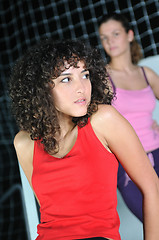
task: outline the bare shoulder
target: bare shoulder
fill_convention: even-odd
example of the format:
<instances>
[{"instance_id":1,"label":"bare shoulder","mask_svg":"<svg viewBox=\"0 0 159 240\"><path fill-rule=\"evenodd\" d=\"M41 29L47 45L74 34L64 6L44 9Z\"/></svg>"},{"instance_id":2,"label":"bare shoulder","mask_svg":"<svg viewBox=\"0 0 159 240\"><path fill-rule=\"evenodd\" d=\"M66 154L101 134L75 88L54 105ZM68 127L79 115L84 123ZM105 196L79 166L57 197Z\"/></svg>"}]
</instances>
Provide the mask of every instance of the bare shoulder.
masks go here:
<instances>
[{"instance_id":1,"label":"bare shoulder","mask_svg":"<svg viewBox=\"0 0 159 240\"><path fill-rule=\"evenodd\" d=\"M32 139L31 141L30 134L25 131L21 131L17 133L14 139L14 146L18 155L23 155L23 157L26 153L28 156L28 153L33 151L34 146L34 142Z\"/></svg>"},{"instance_id":2,"label":"bare shoulder","mask_svg":"<svg viewBox=\"0 0 159 240\"><path fill-rule=\"evenodd\" d=\"M16 151L21 152L22 150L24 154L25 152L26 151L31 150L33 148L34 142L32 139L31 141L30 134L25 131L21 131L17 133L14 139L14 146L16 150Z\"/></svg>"},{"instance_id":3,"label":"bare shoulder","mask_svg":"<svg viewBox=\"0 0 159 240\"><path fill-rule=\"evenodd\" d=\"M18 160L21 166L22 167L25 174L28 179L30 184L31 184L31 179L33 167L33 157L34 145L34 141L30 139L30 134L24 131L21 131L15 136L14 141L14 145L16 152Z\"/></svg>"},{"instance_id":4,"label":"bare shoulder","mask_svg":"<svg viewBox=\"0 0 159 240\"><path fill-rule=\"evenodd\" d=\"M98 107L98 111L96 112L92 118L92 121L95 122L102 124L102 122L105 126L105 123L109 123L113 122L117 120L117 118L123 118L119 112L111 105L110 105L102 104L104 105L99 105Z\"/></svg>"},{"instance_id":5,"label":"bare shoulder","mask_svg":"<svg viewBox=\"0 0 159 240\"><path fill-rule=\"evenodd\" d=\"M109 132L113 132L113 130L120 126L122 127L123 125L128 124L129 124L125 118L112 106L111 105L107 105L103 104L98 106L98 110L91 118L91 123L94 130L95 130L105 137L106 136L105 134Z\"/></svg>"},{"instance_id":6,"label":"bare shoulder","mask_svg":"<svg viewBox=\"0 0 159 240\"><path fill-rule=\"evenodd\" d=\"M155 74L156 74L154 70L153 71L150 67L146 66L143 66L143 67L146 72L146 73Z\"/></svg>"},{"instance_id":7,"label":"bare shoulder","mask_svg":"<svg viewBox=\"0 0 159 240\"><path fill-rule=\"evenodd\" d=\"M99 105L98 111L92 116L91 121L91 122L93 129L106 139L113 139L114 136L116 139L117 134L125 136L124 135L124 131L126 136L127 136L127 133L132 131L132 127L128 121L112 106L110 105Z\"/></svg>"},{"instance_id":8,"label":"bare shoulder","mask_svg":"<svg viewBox=\"0 0 159 240\"><path fill-rule=\"evenodd\" d=\"M146 66L144 66L144 69L149 82L152 83L150 82L154 80L153 79L154 77L159 79L159 75L153 70L150 68Z\"/></svg>"},{"instance_id":9,"label":"bare shoulder","mask_svg":"<svg viewBox=\"0 0 159 240\"><path fill-rule=\"evenodd\" d=\"M150 68L148 67L144 67L147 78L150 85L157 99L159 99L159 75Z\"/></svg>"},{"instance_id":10,"label":"bare shoulder","mask_svg":"<svg viewBox=\"0 0 159 240\"><path fill-rule=\"evenodd\" d=\"M117 149L116 144L117 142L125 144L124 140L129 138L129 134L131 134L132 128L130 124L113 106L109 105L99 105L98 111L91 117L91 124L94 131L96 135L100 141L105 147L108 150L114 153L115 154L117 154ZM122 147L121 145L120 143L120 147Z\"/></svg>"},{"instance_id":11,"label":"bare shoulder","mask_svg":"<svg viewBox=\"0 0 159 240\"><path fill-rule=\"evenodd\" d=\"M21 131L17 133L14 139L14 145L18 147L20 147L24 144L25 146L25 144L29 144L30 140L31 142L30 134L28 132L24 131Z\"/></svg>"}]
</instances>

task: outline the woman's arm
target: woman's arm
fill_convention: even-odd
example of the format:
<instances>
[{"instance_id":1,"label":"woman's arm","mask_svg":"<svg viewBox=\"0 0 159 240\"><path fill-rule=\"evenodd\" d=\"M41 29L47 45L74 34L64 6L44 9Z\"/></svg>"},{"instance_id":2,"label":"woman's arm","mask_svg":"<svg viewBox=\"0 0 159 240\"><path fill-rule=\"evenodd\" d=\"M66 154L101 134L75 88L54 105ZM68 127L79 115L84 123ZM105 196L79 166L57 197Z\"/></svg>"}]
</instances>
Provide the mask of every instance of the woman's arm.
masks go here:
<instances>
[{"instance_id":1,"label":"woman's arm","mask_svg":"<svg viewBox=\"0 0 159 240\"><path fill-rule=\"evenodd\" d=\"M23 131L21 131L15 136L14 141L14 145L18 159L19 162L28 180L31 187L32 187L31 178L32 178L33 164L33 156L34 146L34 142L35 141L31 140L30 136L27 132Z\"/></svg>"},{"instance_id":2,"label":"woman's arm","mask_svg":"<svg viewBox=\"0 0 159 240\"><path fill-rule=\"evenodd\" d=\"M141 191L143 195L143 205L144 227L144 240L159 240L159 181L158 177L155 172L135 132L127 120L120 115L112 106L101 106L97 114L98 124L94 127L98 128L97 132L105 138L106 144L109 148L116 156L121 163L125 170Z\"/></svg>"}]
</instances>

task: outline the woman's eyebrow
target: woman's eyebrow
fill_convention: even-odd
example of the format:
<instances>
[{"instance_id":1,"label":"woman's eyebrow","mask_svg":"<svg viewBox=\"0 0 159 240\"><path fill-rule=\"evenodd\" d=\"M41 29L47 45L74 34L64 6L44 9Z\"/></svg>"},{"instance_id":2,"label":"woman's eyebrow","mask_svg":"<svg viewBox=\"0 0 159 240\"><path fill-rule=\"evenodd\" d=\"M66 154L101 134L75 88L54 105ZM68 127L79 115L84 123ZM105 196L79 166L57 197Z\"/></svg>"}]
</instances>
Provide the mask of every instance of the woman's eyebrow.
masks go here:
<instances>
[{"instance_id":1,"label":"woman's eyebrow","mask_svg":"<svg viewBox=\"0 0 159 240\"><path fill-rule=\"evenodd\" d=\"M72 73L61 73L60 76L65 76L72 75ZM89 70L85 69L81 71L81 73L86 72Z\"/></svg>"},{"instance_id":2,"label":"woman's eyebrow","mask_svg":"<svg viewBox=\"0 0 159 240\"><path fill-rule=\"evenodd\" d=\"M60 76L72 75L71 74L71 73L61 73Z\"/></svg>"}]
</instances>

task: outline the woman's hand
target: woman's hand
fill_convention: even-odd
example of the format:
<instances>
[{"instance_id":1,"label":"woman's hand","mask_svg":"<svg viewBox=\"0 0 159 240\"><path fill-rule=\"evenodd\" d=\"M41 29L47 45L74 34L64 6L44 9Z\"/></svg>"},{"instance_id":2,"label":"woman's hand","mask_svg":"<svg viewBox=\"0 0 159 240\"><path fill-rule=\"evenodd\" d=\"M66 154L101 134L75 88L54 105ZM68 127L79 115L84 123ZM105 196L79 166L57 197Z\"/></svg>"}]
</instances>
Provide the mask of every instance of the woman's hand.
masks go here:
<instances>
[{"instance_id":1,"label":"woman's hand","mask_svg":"<svg viewBox=\"0 0 159 240\"><path fill-rule=\"evenodd\" d=\"M158 132L159 134L159 125L156 120L153 120L152 127L152 129Z\"/></svg>"}]
</instances>

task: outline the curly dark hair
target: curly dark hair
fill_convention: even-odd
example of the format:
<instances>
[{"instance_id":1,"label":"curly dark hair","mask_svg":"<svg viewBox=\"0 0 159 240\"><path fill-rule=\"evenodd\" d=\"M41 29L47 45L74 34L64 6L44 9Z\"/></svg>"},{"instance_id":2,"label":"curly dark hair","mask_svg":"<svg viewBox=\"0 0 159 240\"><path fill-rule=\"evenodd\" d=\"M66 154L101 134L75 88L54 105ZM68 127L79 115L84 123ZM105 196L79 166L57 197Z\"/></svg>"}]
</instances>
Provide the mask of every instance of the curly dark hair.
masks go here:
<instances>
[{"instance_id":1,"label":"curly dark hair","mask_svg":"<svg viewBox=\"0 0 159 240\"><path fill-rule=\"evenodd\" d=\"M100 29L100 26L104 23L108 22L110 20L114 20L121 23L121 24L125 30L125 31L127 34L129 30L133 30L132 29L131 25L126 17L123 14L115 13L116 12L108 14L101 16L103 17L99 20L98 25ZM137 64L143 57L143 56L142 52L141 47L137 41L135 40L137 39L133 39L133 40L130 44L131 53L131 57L133 64Z\"/></svg>"},{"instance_id":2,"label":"curly dark hair","mask_svg":"<svg viewBox=\"0 0 159 240\"><path fill-rule=\"evenodd\" d=\"M50 153L54 153L58 151L58 144L55 138L55 134L60 131L60 127L58 123L57 115L52 96L51 91L54 86L54 82L53 79L58 77L65 68L65 61L71 66L77 67L78 61L83 61L90 74L90 78L92 86L92 91L91 102L88 108L88 111L86 115L81 117L72 118L73 122L81 127L85 125L88 119L97 109L98 104L110 104L113 97L113 92L109 89L108 80L105 64L98 50L86 45L83 41L75 40L66 40L55 42L51 39L40 40L40 42L26 51L23 57L18 60L12 69L9 84L9 92L12 102L12 111L20 129L29 132L32 140L40 140L44 146L45 150Z\"/></svg>"}]
</instances>

